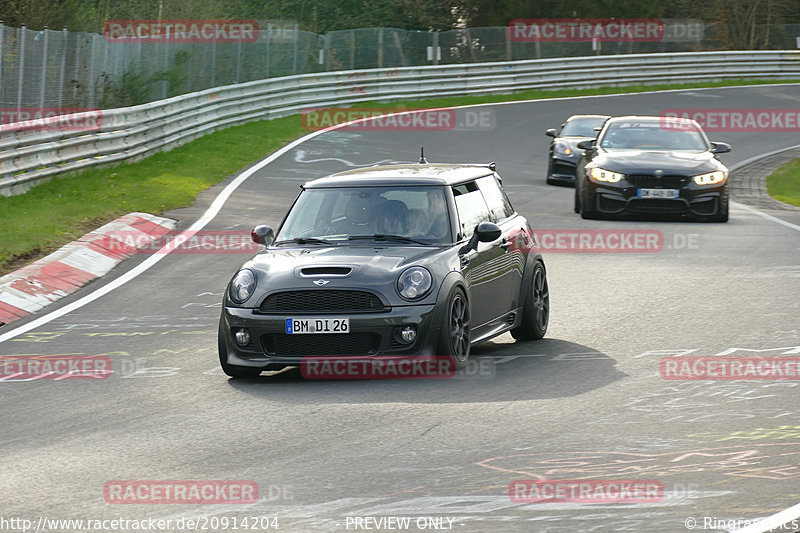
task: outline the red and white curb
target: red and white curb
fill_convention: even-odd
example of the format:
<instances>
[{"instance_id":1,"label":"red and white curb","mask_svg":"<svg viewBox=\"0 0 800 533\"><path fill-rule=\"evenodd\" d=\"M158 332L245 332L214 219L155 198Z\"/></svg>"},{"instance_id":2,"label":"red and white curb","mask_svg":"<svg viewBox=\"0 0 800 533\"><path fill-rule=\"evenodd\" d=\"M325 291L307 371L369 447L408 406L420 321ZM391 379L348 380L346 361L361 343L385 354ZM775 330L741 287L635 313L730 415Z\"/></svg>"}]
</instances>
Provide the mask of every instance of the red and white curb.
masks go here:
<instances>
[{"instance_id":1,"label":"red and white curb","mask_svg":"<svg viewBox=\"0 0 800 533\"><path fill-rule=\"evenodd\" d=\"M73 292L90 281L104 275L123 260L133 255L137 249L148 245L174 228L174 220L143 213L129 213L107 224L62 247L55 252L10 274L0 277L0 325L9 323L41 309L47 305ZM126 242L136 242L136 247L124 244Z\"/></svg>"}]
</instances>

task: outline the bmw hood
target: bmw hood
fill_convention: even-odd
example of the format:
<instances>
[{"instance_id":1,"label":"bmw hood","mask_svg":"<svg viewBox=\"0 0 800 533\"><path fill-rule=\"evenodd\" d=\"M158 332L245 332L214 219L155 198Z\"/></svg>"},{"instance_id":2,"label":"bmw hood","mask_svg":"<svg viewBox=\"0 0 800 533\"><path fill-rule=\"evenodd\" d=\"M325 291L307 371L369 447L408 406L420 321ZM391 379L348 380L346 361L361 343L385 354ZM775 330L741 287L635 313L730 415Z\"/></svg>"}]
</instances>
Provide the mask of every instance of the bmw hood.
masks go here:
<instances>
[{"instance_id":1,"label":"bmw hood","mask_svg":"<svg viewBox=\"0 0 800 533\"><path fill-rule=\"evenodd\" d=\"M652 173L658 170L662 171L666 174L696 175L717 170L726 170L725 166L717 160L711 152L675 151L616 150L609 150L594 158L590 165L625 174Z\"/></svg>"}]
</instances>

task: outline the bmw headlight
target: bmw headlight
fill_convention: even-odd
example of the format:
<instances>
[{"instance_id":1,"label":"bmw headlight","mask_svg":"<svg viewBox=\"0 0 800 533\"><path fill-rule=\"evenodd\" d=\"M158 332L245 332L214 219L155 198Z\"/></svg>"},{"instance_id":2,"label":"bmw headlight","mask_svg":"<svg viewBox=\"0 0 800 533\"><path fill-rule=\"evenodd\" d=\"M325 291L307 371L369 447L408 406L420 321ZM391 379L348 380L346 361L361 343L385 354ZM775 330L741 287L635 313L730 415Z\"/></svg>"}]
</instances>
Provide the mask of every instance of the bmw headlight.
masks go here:
<instances>
[{"instance_id":1,"label":"bmw headlight","mask_svg":"<svg viewBox=\"0 0 800 533\"><path fill-rule=\"evenodd\" d=\"M701 185L708 185L717 184L723 182L726 178L726 173L723 171L714 171L709 173L698 175L693 178L696 184Z\"/></svg>"},{"instance_id":2,"label":"bmw headlight","mask_svg":"<svg viewBox=\"0 0 800 533\"><path fill-rule=\"evenodd\" d=\"M239 271L233 279L230 285L229 291L229 295L232 301L238 304L241 304L247 300L253 293L256 286L256 278L254 273L248 268L244 268Z\"/></svg>"},{"instance_id":3,"label":"bmw headlight","mask_svg":"<svg viewBox=\"0 0 800 533\"><path fill-rule=\"evenodd\" d=\"M590 177L597 181L614 183L618 182L623 179L625 175L621 173L614 172L597 167L590 169Z\"/></svg>"},{"instance_id":4,"label":"bmw headlight","mask_svg":"<svg viewBox=\"0 0 800 533\"><path fill-rule=\"evenodd\" d=\"M556 154L567 155L571 155L573 152L568 143L561 141L555 142L554 151Z\"/></svg>"},{"instance_id":5,"label":"bmw headlight","mask_svg":"<svg viewBox=\"0 0 800 533\"><path fill-rule=\"evenodd\" d=\"M404 270L399 276L397 280L397 290L402 297L408 300L414 300L419 299L426 295L432 285L432 276L426 268L415 266Z\"/></svg>"}]
</instances>

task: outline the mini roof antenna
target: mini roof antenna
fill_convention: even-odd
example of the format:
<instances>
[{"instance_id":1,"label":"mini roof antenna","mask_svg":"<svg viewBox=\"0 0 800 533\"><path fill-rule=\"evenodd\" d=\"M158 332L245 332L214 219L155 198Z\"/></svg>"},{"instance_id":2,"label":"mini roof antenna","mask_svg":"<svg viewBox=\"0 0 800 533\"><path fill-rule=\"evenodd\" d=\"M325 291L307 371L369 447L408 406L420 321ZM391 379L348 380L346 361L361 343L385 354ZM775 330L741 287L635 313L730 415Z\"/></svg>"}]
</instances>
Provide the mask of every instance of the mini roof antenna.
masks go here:
<instances>
[{"instance_id":1,"label":"mini roof antenna","mask_svg":"<svg viewBox=\"0 0 800 533\"><path fill-rule=\"evenodd\" d=\"M420 155L419 164L426 164L428 163L424 156L424 147L420 147Z\"/></svg>"}]
</instances>

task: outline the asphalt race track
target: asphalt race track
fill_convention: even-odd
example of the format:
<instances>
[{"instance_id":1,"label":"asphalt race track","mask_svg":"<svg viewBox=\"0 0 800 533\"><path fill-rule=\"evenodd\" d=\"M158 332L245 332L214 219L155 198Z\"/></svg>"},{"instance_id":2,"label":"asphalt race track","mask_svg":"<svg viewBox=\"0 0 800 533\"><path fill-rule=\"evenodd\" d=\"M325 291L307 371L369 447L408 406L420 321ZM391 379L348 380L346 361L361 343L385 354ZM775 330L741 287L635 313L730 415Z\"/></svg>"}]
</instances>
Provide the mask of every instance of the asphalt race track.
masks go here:
<instances>
[{"instance_id":1,"label":"asphalt race track","mask_svg":"<svg viewBox=\"0 0 800 533\"><path fill-rule=\"evenodd\" d=\"M206 230L248 230L260 222L277 226L304 181L345 169L382 162L416 162L421 144L430 162L495 162L516 208L538 229L657 230L663 234L663 249L648 253L546 253L551 299L550 328L544 341L517 343L507 334L474 349L469 371L447 380L306 381L293 371L254 380L229 380L218 368L216 338L222 290L246 255L172 253L134 279L87 305L0 344L1 355L107 355L115 372L107 379L0 381L1 415L0 491L3 517L63 519L179 519L277 517L278 531L390 531L386 517L411 517L411 532L425 525L460 531L591 532L598 531L677 532L689 530L726 531L728 522L768 516L800 502L800 408L798 380L665 380L658 367L663 356L800 356L800 211L763 211L790 224L782 225L734 203L728 224L657 221L585 221L572 212L573 189L545 185L547 127L556 127L572 113L657 114L664 108L799 108L800 85L780 85L543 101L473 108L470 113L484 113L484 127L437 131L327 132L296 146L244 180ZM259 485L259 500L253 504L113 504L104 500L104 485L113 480L251 480ZM658 480L663 486L663 498L639 503L513 502L507 493L510 482L520 479ZM720 159L730 166L757 155L798 144L796 133L739 132L708 135L734 147ZM128 259L105 278L33 316L0 329L0 336L84 297L141 264L149 255ZM205 193L194 207L170 214L185 228L199 218L228 181Z\"/></svg>"}]
</instances>

